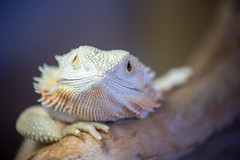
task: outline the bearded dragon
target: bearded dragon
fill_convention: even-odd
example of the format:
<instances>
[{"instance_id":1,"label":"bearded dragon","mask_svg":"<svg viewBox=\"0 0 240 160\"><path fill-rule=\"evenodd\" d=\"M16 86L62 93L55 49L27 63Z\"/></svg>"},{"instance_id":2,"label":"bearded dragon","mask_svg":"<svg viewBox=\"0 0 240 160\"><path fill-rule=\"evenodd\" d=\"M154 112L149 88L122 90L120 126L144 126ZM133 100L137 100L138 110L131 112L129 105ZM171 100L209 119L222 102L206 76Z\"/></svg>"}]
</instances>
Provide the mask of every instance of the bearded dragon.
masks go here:
<instances>
[{"instance_id":1,"label":"bearded dragon","mask_svg":"<svg viewBox=\"0 0 240 160\"><path fill-rule=\"evenodd\" d=\"M114 121L125 118L137 118L141 119L146 118L149 112L153 112L155 108L159 108L161 105L159 101L161 98L161 92L153 85L152 81L155 75L153 71L128 52L123 50L112 50L108 51L102 50L89 46L80 46L79 48L71 50L70 52L61 56L58 55L55 57L59 66L50 66L45 64L38 69L41 71L41 77L34 77L35 82L34 85L35 91L41 95L40 101L41 105L29 107L25 111L21 113L16 123L16 128L19 133L25 137L33 139L42 143L50 143L58 141L68 135L79 135L81 130L89 133L97 140L103 139L97 130L108 132L109 127L102 122L110 121Z\"/></svg>"}]
</instances>

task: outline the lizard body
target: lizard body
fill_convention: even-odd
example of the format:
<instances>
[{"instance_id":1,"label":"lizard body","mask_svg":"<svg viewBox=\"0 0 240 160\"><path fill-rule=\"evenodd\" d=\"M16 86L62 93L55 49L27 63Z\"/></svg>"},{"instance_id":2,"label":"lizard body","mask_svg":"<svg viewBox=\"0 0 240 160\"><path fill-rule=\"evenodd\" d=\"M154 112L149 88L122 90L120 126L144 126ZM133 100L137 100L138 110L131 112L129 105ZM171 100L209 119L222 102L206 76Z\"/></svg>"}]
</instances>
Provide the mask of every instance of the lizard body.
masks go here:
<instances>
[{"instance_id":1,"label":"lizard body","mask_svg":"<svg viewBox=\"0 0 240 160\"><path fill-rule=\"evenodd\" d=\"M146 118L149 112L153 112L153 109L160 107L159 99L161 98L161 93L153 87L152 80L156 74L143 64L135 57L128 52L123 50L114 50L106 51L98 49L94 47L86 46L80 46L79 48L71 50L70 52L61 56L55 56L59 66L52 66L44 65L38 69L42 72L41 78L34 78L35 82L34 85L35 91L41 95L40 101L42 106L37 106L31 107L24 111L19 117L16 123L16 130L25 137L29 137L43 143L49 143L58 141L65 136L70 134L79 135L81 130L89 133L95 138L100 140L101 136L96 129L108 132L108 126L99 122L114 121L119 119L136 117L139 118Z\"/></svg>"}]
</instances>

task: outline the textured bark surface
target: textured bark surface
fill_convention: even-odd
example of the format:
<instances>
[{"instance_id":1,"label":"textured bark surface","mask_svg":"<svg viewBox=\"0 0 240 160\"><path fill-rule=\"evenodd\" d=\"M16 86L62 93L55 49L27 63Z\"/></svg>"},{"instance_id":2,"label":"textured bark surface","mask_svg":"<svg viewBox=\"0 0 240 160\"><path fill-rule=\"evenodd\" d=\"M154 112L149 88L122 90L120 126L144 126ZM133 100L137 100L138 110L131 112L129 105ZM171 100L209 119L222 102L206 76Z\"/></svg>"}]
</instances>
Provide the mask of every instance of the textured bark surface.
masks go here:
<instances>
[{"instance_id":1,"label":"textured bark surface","mask_svg":"<svg viewBox=\"0 0 240 160\"><path fill-rule=\"evenodd\" d=\"M42 147L31 155L29 159L61 159L65 158L74 159L78 158L87 159L176 159L188 153L205 141L211 134L219 130L232 122L236 117L240 115L240 46L239 42L240 24L239 6L236 1L228 2L222 5L216 22L203 44L192 58L189 64L194 68L195 72L188 82L181 86L175 88L164 94L165 98L163 102L163 107L156 109L155 113L149 115L148 118L142 120L130 119L120 120L113 123L109 123L110 130L107 134L100 132L103 137L103 142L98 142L86 133L82 133L82 139L74 136L69 136L57 143ZM37 145L27 139L24 144Z\"/></svg>"}]
</instances>

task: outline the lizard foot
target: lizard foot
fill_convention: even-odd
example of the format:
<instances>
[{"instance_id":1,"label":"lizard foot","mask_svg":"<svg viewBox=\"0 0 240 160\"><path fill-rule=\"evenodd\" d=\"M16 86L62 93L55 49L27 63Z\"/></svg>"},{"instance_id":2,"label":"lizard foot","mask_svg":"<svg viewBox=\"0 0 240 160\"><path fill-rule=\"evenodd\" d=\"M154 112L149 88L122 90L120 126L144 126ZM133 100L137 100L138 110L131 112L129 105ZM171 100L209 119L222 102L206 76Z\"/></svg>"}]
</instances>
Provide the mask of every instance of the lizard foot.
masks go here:
<instances>
[{"instance_id":1,"label":"lizard foot","mask_svg":"<svg viewBox=\"0 0 240 160\"><path fill-rule=\"evenodd\" d=\"M62 132L63 136L70 135L72 134L73 135L79 136L80 132L80 131L84 131L87 132L92 135L95 139L100 140L102 139L101 135L99 133L96 129L106 132L108 132L109 128L107 125L101 123L91 122L79 122L75 123L64 128Z\"/></svg>"}]
</instances>

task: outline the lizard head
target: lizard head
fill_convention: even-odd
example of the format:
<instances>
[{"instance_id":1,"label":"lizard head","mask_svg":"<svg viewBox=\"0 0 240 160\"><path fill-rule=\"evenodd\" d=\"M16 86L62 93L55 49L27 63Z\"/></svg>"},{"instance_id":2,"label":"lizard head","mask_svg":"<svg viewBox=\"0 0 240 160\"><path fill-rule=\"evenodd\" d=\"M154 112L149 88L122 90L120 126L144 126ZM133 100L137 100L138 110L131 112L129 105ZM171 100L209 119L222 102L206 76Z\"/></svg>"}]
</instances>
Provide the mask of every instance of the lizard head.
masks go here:
<instances>
[{"instance_id":1,"label":"lizard head","mask_svg":"<svg viewBox=\"0 0 240 160\"><path fill-rule=\"evenodd\" d=\"M80 46L79 48L72 50L68 53L61 56L56 56L59 66L57 67L45 65L39 68L42 74L40 78L35 78L36 83L34 85L36 92L41 94L41 104L47 108L52 108L57 112L67 113L67 114L75 119L79 119L91 121L104 121L115 120L123 118L132 117L145 118L149 111L153 113L153 108L160 107L160 103L158 101L160 98L160 92L154 89L152 82L155 73L148 67L147 67L136 58L128 52L123 50L114 50L106 51L98 49L94 47L86 46Z\"/></svg>"}]
</instances>

